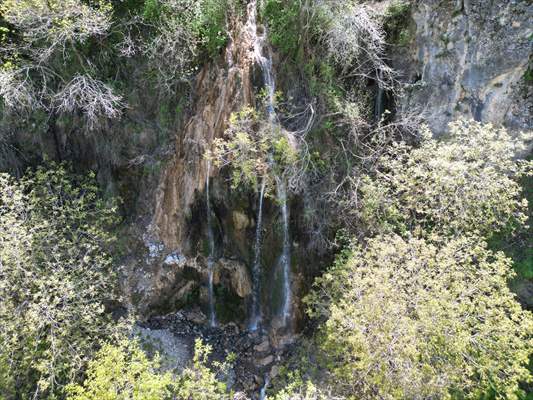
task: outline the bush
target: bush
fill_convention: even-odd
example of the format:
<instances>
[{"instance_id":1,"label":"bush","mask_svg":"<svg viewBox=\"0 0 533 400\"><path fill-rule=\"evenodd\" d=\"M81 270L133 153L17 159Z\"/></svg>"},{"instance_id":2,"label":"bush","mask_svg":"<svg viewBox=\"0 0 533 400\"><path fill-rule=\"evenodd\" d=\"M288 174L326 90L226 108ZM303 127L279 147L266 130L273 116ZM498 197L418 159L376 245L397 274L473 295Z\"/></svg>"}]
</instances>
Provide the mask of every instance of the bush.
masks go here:
<instances>
[{"instance_id":1,"label":"bush","mask_svg":"<svg viewBox=\"0 0 533 400\"><path fill-rule=\"evenodd\" d=\"M185 369L181 374L176 376L168 372L161 372L157 355L154 360L149 359L136 342L124 340L117 346L109 345L103 346L94 359L89 364L87 378L83 385L73 384L68 387L68 400L124 400L128 399L143 400L228 400L232 397L227 393L225 385L217 380L215 372L207 367L207 359L211 351L210 347L205 345L198 339L195 344L195 353L191 366ZM216 364L222 368L226 368L227 364Z\"/></svg>"},{"instance_id":2,"label":"bush","mask_svg":"<svg viewBox=\"0 0 533 400\"><path fill-rule=\"evenodd\" d=\"M517 162L515 157L525 150L525 137L512 139L505 130L472 121L459 121L451 124L449 138L433 139L428 131L419 148L404 143L396 144L378 161L378 169L374 176L363 178L359 185L358 195L351 198L359 198L360 202L356 205L349 199L345 205L349 213L356 213L365 227L374 232L393 231L400 233L410 231L425 235L459 235L472 232L485 237L506 229L512 230L524 224L527 218L527 201L522 198L522 189L517 179L531 169L531 162Z\"/></svg>"},{"instance_id":3,"label":"bush","mask_svg":"<svg viewBox=\"0 0 533 400\"><path fill-rule=\"evenodd\" d=\"M318 280L314 291L308 300L311 316L325 319L319 341L337 393L361 399L442 399L446 398L477 399L492 393L497 398L516 399L519 393L519 381L531 379L526 365L532 349L533 318L530 313L521 309L506 284L512 276L511 261L501 253L492 253L483 241L475 237L459 237L441 245L434 245L423 239L407 238L391 235L372 238L366 247L354 246L347 260L341 260Z\"/></svg>"},{"instance_id":4,"label":"bush","mask_svg":"<svg viewBox=\"0 0 533 400\"><path fill-rule=\"evenodd\" d=\"M295 60L300 47L300 22L301 2L296 0L267 0L264 4L260 14L262 18L268 26L269 30L269 36L270 42L280 50L285 55Z\"/></svg>"},{"instance_id":5,"label":"bush","mask_svg":"<svg viewBox=\"0 0 533 400\"><path fill-rule=\"evenodd\" d=\"M115 275L112 269L112 260L106 251L115 238L108 231L118 221L114 205L107 205L99 198L94 176L71 178L64 166L52 164L49 170L41 168L17 181L5 174L0 175L0 340L0 397L11 398L12 393L18 398L52 398L61 393L64 385L79 375L101 339L110 337L119 329L106 312L104 305L115 298Z\"/></svg>"},{"instance_id":6,"label":"bush","mask_svg":"<svg viewBox=\"0 0 533 400\"><path fill-rule=\"evenodd\" d=\"M226 22L227 14L235 10L234 0L148 0L145 4L143 15L155 28L155 36L147 38L145 45L145 50L148 56L153 62L157 72L160 88L168 92L176 85L176 81L185 81L189 79L200 65L207 59L215 58L225 46L228 40Z\"/></svg>"},{"instance_id":7,"label":"bush","mask_svg":"<svg viewBox=\"0 0 533 400\"><path fill-rule=\"evenodd\" d=\"M108 344L104 345L89 364L86 379L83 385L71 384L67 389L69 400L96 400L105 399L110 400L129 399L142 400L171 399L171 389L174 377L169 373L158 373L159 363L157 358L150 360L136 342L124 340L115 346Z\"/></svg>"},{"instance_id":8,"label":"bush","mask_svg":"<svg viewBox=\"0 0 533 400\"><path fill-rule=\"evenodd\" d=\"M230 125L225 133L225 139L215 139L212 151L208 152L207 158L213 160L218 167L231 166L232 186L235 188L241 185L254 187L258 185L261 180L265 182L268 190L275 186L275 178L283 177L291 189L297 190L302 183L303 175L306 165L306 159L308 155L301 151L298 140L302 140L261 115L254 109L246 107L230 116Z\"/></svg>"}]
</instances>

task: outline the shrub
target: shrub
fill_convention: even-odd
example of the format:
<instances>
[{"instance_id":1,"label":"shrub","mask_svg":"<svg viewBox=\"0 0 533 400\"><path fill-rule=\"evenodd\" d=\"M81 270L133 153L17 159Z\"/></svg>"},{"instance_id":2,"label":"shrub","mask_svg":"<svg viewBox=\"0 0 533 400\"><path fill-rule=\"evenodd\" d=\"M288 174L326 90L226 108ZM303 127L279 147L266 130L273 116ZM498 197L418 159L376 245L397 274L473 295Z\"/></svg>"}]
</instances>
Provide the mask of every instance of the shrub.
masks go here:
<instances>
[{"instance_id":1,"label":"shrub","mask_svg":"<svg viewBox=\"0 0 533 400\"><path fill-rule=\"evenodd\" d=\"M300 22L301 2L296 0L266 0L261 11L261 16L268 26L269 30L269 38L272 44L278 48L285 55L295 59L300 46Z\"/></svg>"},{"instance_id":2,"label":"shrub","mask_svg":"<svg viewBox=\"0 0 533 400\"><path fill-rule=\"evenodd\" d=\"M260 180L265 180L268 189L274 187L276 177L284 179L292 190L297 190L301 185L308 155L300 151L299 138L284 129L279 125L261 116L258 112L251 108L243 108L240 112L232 114L230 118L230 125L226 131L224 139L215 139L213 148L206 156L214 161L218 167L231 166L232 184L234 188L240 185L249 186L257 186Z\"/></svg>"},{"instance_id":3,"label":"shrub","mask_svg":"<svg viewBox=\"0 0 533 400\"><path fill-rule=\"evenodd\" d=\"M64 384L78 376L100 339L111 337L119 328L105 311L104 305L115 298L115 275L112 269L112 260L106 251L114 238L108 231L117 221L114 205L108 206L100 199L93 175L71 179L65 167L52 164L49 170L41 168L17 181L5 174L0 175L0 343L0 395L9 398L9 393L15 393L18 398L52 398L61 392Z\"/></svg>"},{"instance_id":4,"label":"shrub","mask_svg":"<svg viewBox=\"0 0 533 400\"><path fill-rule=\"evenodd\" d=\"M359 203L356 210L349 208L355 205L350 199L346 204L349 213L355 212L366 227L375 232L393 230L397 232L415 231L420 234L457 235L473 232L485 237L502 230L522 226L526 222L527 201L522 198L522 189L516 179L531 169L531 162L517 162L514 157L525 150L525 137L513 139L505 130L472 121L458 121L451 124L449 138L433 139L428 131L420 146L413 147L404 143L395 144L380 158L375 176L363 178L359 184L358 193Z\"/></svg>"},{"instance_id":5,"label":"shrub","mask_svg":"<svg viewBox=\"0 0 533 400\"><path fill-rule=\"evenodd\" d=\"M216 373L207 367L207 361L211 348L197 339L195 345L195 354L190 366L178 375L160 371L158 355L151 361L142 350L137 342L124 340L117 346L104 345L93 360L89 364L86 381L81 385L71 384L68 388L68 400L124 400L128 399L143 400L228 400L232 397L227 393L225 385L216 379ZM228 364L215 364L224 370Z\"/></svg>"},{"instance_id":6,"label":"shrub","mask_svg":"<svg viewBox=\"0 0 533 400\"><path fill-rule=\"evenodd\" d=\"M361 399L442 399L446 398L477 399L491 392L496 398L516 399L519 392L519 381L531 378L526 367L531 351L533 324L531 313L522 310L506 284L512 276L511 261L501 253L492 253L483 241L475 237L459 237L440 245L434 245L423 239L407 238L391 235L372 238L366 247L354 246L348 260L340 260L318 280L314 291L308 299L311 316L325 319L319 340L336 393Z\"/></svg>"},{"instance_id":7,"label":"shrub","mask_svg":"<svg viewBox=\"0 0 533 400\"><path fill-rule=\"evenodd\" d=\"M173 378L170 372L164 373L159 373L159 362L157 357L151 361L141 349L138 343L124 340L115 346L108 344L104 345L88 365L87 377L83 385L72 384L67 387L68 400L98 400L102 399L113 400L125 399L148 400L171 399L171 389L173 382Z\"/></svg>"}]
</instances>

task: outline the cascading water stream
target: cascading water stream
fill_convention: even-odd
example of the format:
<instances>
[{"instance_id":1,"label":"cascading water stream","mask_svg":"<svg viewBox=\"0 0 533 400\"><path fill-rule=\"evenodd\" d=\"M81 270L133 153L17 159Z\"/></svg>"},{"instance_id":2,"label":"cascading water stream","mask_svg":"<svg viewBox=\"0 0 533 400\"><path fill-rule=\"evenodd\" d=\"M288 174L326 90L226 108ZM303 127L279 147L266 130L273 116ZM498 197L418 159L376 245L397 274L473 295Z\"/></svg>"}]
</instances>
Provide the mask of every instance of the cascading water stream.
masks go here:
<instances>
[{"instance_id":1,"label":"cascading water stream","mask_svg":"<svg viewBox=\"0 0 533 400\"><path fill-rule=\"evenodd\" d=\"M206 189L206 199L208 242L209 249L208 262L208 286L209 320L209 324L212 328L216 326L215 304L214 291L214 274L215 244L212 221L210 198L210 172L211 164L210 160L207 160Z\"/></svg>"},{"instance_id":2,"label":"cascading water stream","mask_svg":"<svg viewBox=\"0 0 533 400\"><path fill-rule=\"evenodd\" d=\"M259 400L265 400L267 399L266 392L270 383L270 378L267 373L267 376L266 374L264 384L261 388L259 396Z\"/></svg>"},{"instance_id":3,"label":"cascading water stream","mask_svg":"<svg viewBox=\"0 0 533 400\"><path fill-rule=\"evenodd\" d=\"M266 102L267 114L272 122L275 118L274 102L275 90L275 81L272 66L272 57L267 45L265 46L267 42L267 30L265 26L257 27L257 7L256 0L252 0L248 6L248 20L246 26L253 43L253 57L259 65L263 76L264 84L266 91ZM265 51L267 52L267 56L264 55Z\"/></svg>"},{"instance_id":4,"label":"cascading water stream","mask_svg":"<svg viewBox=\"0 0 533 400\"><path fill-rule=\"evenodd\" d=\"M266 91L266 109L269 121L273 129L277 121L275 110L275 80L272 65L272 58L270 50L266 45L267 41L267 31L266 27L257 27L257 4L256 0L252 0L248 6L248 20L246 25L253 44L253 56L261 70ZM281 268L282 276L283 299L280 314L284 327L290 318L291 290L290 275L290 252L289 225L287 203L286 184L282 178L276 176L276 181L278 189L278 198L281 204L282 217L283 221L283 244L282 253L279 259L279 268ZM258 234L256 231L256 260L254 260L254 281L260 277L260 248L261 244L258 240ZM260 305L260 292L254 293L254 298L257 294L256 303L256 308L257 314L253 314L253 318L251 328L257 329L257 324L254 325L254 320L258 320ZM264 193L261 193L260 200L262 203ZM262 211L262 204L260 204L260 214ZM263 55L266 51L267 56Z\"/></svg>"},{"instance_id":5,"label":"cascading water stream","mask_svg":"<svg viewBox=\"0 0 533 400\"><path fill-rule=\"evenodd\" d=\"M282 179L277 178L278 199L281 203L283 235L283 240L282 253L279 260L279 264L282 274L283 303L281 309L281 316L284 327L290 319L291 311L291 291L290 268L291 255L289 250L291 250L289 232L289 221L287 203L286 183Z\"/></svg>"},{"instance_id":6,"label":"cascading water stream","mask_svg":"<svg viewBox=\"0 0 533 400\"><path fill-rule=\"evenodd\" d=\"M254 252L254 262L252 272L252 281L253 285L252 298L252 315L249 330L252 331L256 331L261 321L261 307L260 303L261 293L261 244L262 222L262 215L264 195L267 180L263 179L260 192L258 213L256 231L256 238Z\"/></svg>"}]
</instances>

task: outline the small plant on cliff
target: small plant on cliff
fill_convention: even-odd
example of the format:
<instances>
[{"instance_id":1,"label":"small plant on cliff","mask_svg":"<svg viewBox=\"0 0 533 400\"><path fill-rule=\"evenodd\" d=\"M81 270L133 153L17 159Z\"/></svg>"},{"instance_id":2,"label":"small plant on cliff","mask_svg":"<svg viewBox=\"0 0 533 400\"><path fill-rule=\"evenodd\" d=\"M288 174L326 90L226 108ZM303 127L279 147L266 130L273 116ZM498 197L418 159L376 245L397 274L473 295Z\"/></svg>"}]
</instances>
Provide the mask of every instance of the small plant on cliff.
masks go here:
<instances>
[{"instance_id":1,"label":"small plant on cliff","mask_svg":"<svg viewBox=\"0 0 533 400\"><path fill-rule=\"evenodd\" d=\"M115 275L112 269L112 260L107 251L115 238L108 232L117 222L115 206L100 199L94 176L71 177L64 166L51 164L48 169L40 168L18 181L5 174L0 174L0 344L0 398L56 398L62 391L64 385L79 376L100 339L112 337L119 327L105 310L105 304L115 299Z\"/></svg>"},{"instance_id":2,"label":"small plant on cliff","mask_svg":"<svg viewBox=\"0 0 533 400\"><path fill-rule=\"evenodd\" d=\"M384 16L384 27L387 34L387 38L388 42L402 46L408 45L411 39L411 34L408 27L410 15L409 13L411 7L409 1L400 0L396 0L389 5Z\"/></svg>"},{"instance_id":3,"label":"small plant on cliff","mask_svg":"<svg viewBox=\"0 0 533 400\"><path fill-rule=\"evenodd\" d=\"M498 398L517 399L520 393L519 382L531 378L526 367L532 349L533 319L531 313L522 309L506 284L512 276L511 261L501 253L492 253L479 237L458 237L440 245L434 245L425 240L388 235L371 239L366 246L354 245L348 259L339 261L317 281L315 289L308 300L311 316L323 319L319 341L328 371L332 374L330 384L337 394L362 399L479 399L488 394Z\"/></svg>"},{"instance_id":4,"label":"small plant on cliff","mask_svg":"<svg viewBox=\"0 0 533 400\"><path fill-rule=\"evenodd\" d=\"M298 188L301 183L305 166L305 159L295 143L296 139L291 133L284 130L280 125L263 119L258 112L251 108L244 108L240 112L232 114L229 128L225 131L225 139L215 139L212 151L206 156L213 159L218 167L231 166L232 187L237 187L241 184L247 186L257 186L261 180L266 180L269 187L273 187L275 177L284 177L292 189Z\"/></svg>"}]
</instances>

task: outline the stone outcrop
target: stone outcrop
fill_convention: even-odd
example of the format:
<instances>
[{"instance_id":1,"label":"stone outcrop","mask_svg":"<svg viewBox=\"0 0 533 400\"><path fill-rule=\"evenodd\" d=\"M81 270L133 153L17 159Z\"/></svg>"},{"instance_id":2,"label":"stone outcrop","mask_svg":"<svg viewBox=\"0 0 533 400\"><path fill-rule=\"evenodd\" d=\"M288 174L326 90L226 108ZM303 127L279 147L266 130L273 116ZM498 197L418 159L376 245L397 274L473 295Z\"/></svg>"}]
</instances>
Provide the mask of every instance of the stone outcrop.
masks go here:
<instances>
[{"instance_id":1,"label":"stone outcrop","mask_svg":"<svg viewBox=\"0 0 533 400\"><path fill-rule=\"evenodd\" d=\"M532 83L527 81L526 72L530 66L533 4L526 0L419 0L413 2L411 16L415 25L414 36L407 59L403 51L393 56L393 61L403 74L407 82L405 97L400 100L400 107L404 112L421 111L432 130L438 134L445 132L449 122L461 117L472 118L479 121L503 124L512 130L525 130L532 126Z\"/></svg>"},{"instance_id":2,"label":"stone outcrop","mask_svg":"<svg viewBox=\"0 0 533 400\"><path fill-rule=\"evenodd\" d=\"M156 204L152 227L154 232L167 248L179 250L187 254L193 251L189 238L190 230L191 209L197 197L204 192L208 170L208 164L205 157L214 139L222 137L231 113L239 111L243 106L253 104L252 75L253 59L250 53L249 37L241 24L233 29L234 35L226 51L224 63L206 66L198 76L195 91L196 102L194 107L195 111L184 131L176 136L176 152L171 162L166 168L156 195ZM210 173L215 174L214 167Z\"/></svg>"}]
</instances>

